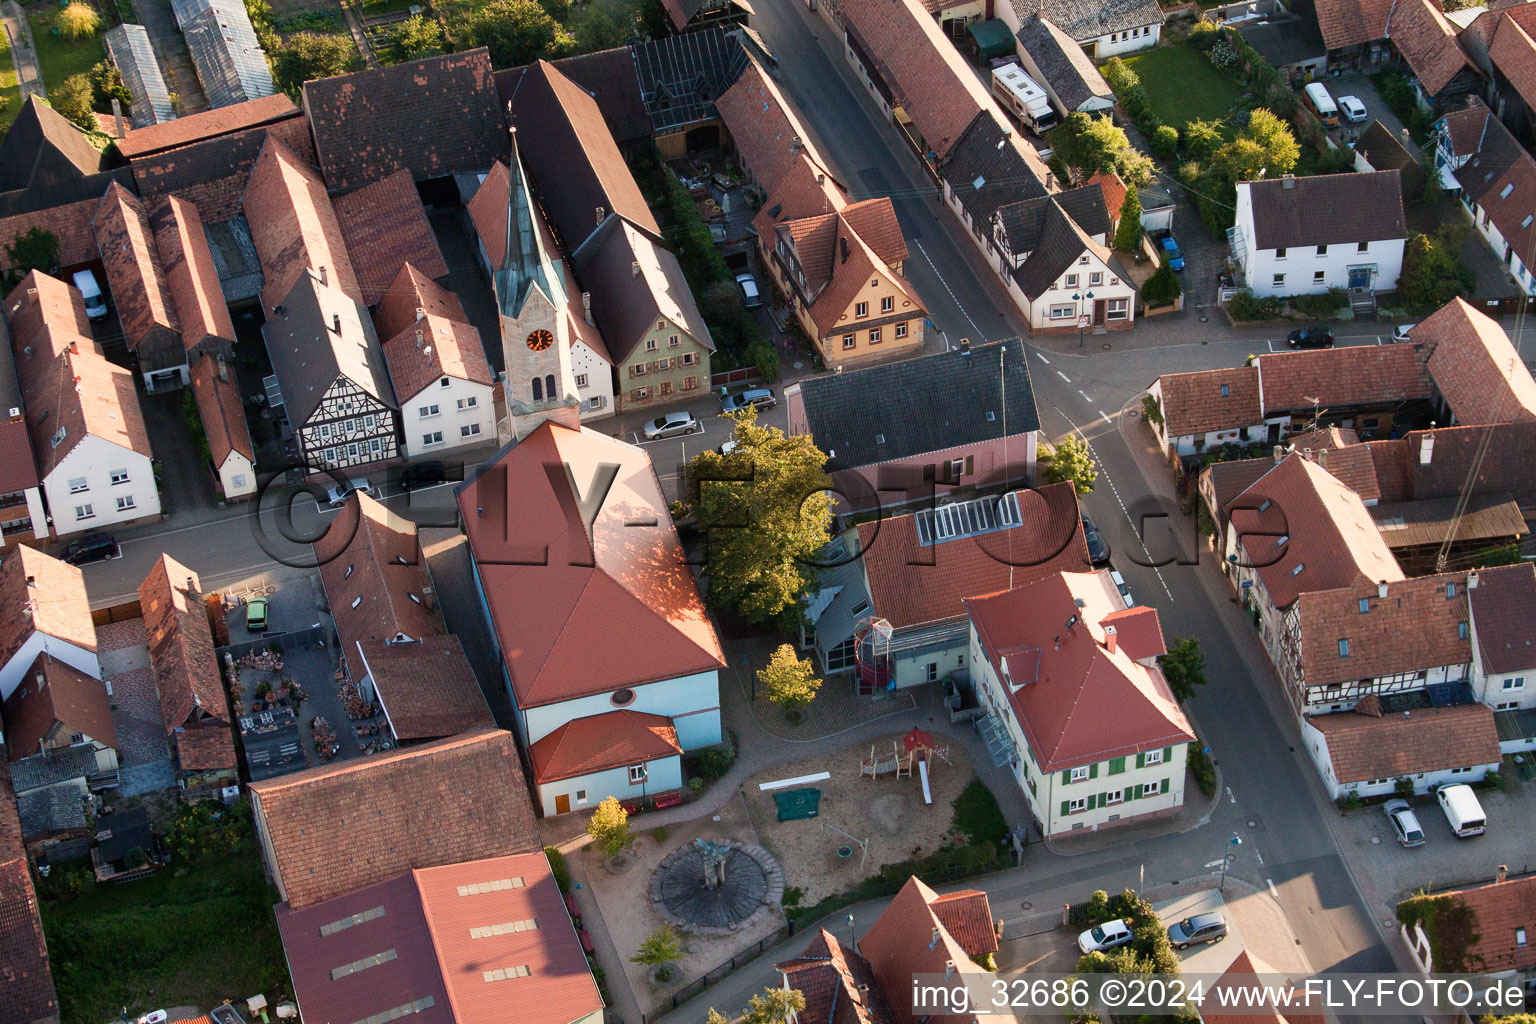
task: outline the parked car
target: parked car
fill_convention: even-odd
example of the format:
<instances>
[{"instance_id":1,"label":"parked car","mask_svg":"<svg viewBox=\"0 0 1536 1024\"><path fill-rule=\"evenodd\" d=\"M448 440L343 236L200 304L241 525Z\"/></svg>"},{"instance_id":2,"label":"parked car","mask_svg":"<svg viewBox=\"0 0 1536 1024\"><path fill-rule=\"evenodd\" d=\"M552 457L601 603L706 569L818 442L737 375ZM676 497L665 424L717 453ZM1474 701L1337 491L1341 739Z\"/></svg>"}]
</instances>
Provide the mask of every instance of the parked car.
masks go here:
<instances>
[{"instance_id":1,"label":"parked car","mask_svg":"<svg viewBox=\"0 0 1536 1024\"><path fill-rule=\"evenodd\" d=\"M1403 799L1396 798L1387 801L1383 806L1383 810L1390 823L1399 844L1405 847L1415 847L1425 844L1426 837L1409 802Z\"/></svg>"},{"instance_id":2,"label":"parked car","mask_svg":"<svg viewBox=\"0 0 1536 1024\"><path fill-rule=\"evenodd\" d=\"M655 440L696 433L703 430L703 425L688 411L676 411L659 416L645 425L643 429L646 440Z\"/></svg>"},{"instance_id":3,"label":"parked car","mask_svg":"<svg viewBox=\"0 0 1536 1024\"><path fill-rule=\"evenodd\" d=\"M1176 273L1185 270L1185 260L1181 249L1173 236L1169 233L1163 235L1160 240L1160 246L1169 265Z\"/></svg>"},{"instance_id":4,"label":"parked car","mask_svg":"<svg viewBox=\"0 0 1536 1024\"><path fill-rule=\"evenodd\" d=\"M1394 343L1411 342L1410 332L1416 326L1416 322L1400 325L1393 330L1392 339Z\"/></svg>"},{"instance_id":5,"label":"parked car","mask_svg":"<svg viewBox=\"0 0 1536 1024\"><path fill-rule=\"evenodd\" d=\"M1227 936L1228 926L1222 914L1215 912L1190 916L1167 929L1170 942L1176 949L1182 950L1194 945L1210 942L1219 942Z\"/></svg>"},{"instance_id":6,"label":"parked car","mask_svg":"<svg viewBox=\"0 0 1536 1024\"><path fill-rule=\"evenodd\" d=\"M736 275L735 280L742 295L744 306L749 309L760 307L763 303L760 290L754 276L750 273L746 272Z\"/></svg>"},{"instance_id":7,"label":"parked car","mask_svg":"<svg viewBox=\"0 0 1536 1024\"><path fill-rule=\"evenodd\" d=\"M445 482L446 476L442 463L437 461L428 461L410 465L402 471L399 478L399 484L404 491L408 492L418 487L428 486Z\"/></svg>"},{"instance_id":8,"label":"parked car","mask_svg":"<svg viewBox=\"0 0 1536 1024\"><path fill-rule=\"evenodd\" d=\"M732 413L750 406L760 411L776 406L778 400L770 388L754 388L735 394L722 397L722 412L727 413Z\"/></svg>"},{"instance_id":9,"label":"parked car","mask_svg":"<svg viewBox=\"0 0 1536 1024\"><path fill-rule=\"evenodd\" d=\"M1094 927L1081 933L1078 939L1078 945L1081 952L1085 954L1096 951L1107 951L1127 944L1132 941L1133 935L1131 928L1125 920L1117 919Z\"/></svg>"},{"instance_id":10,"label":"parked car","mask_svg":"<svg viewBox=\"0 0 1536 1024\"><path fill-rule=\"evenodd\" d=\"M89 533L66 545L61 557L67 563L78 566L120 557L121 549L110 534L102 533Z\"/></svg>"},{"instance_id":11,"label":"parked car","mask_svg":"<svg viewBox=\"0 0 1536 1024\"><path fill-rule=\"evenodd\" d=\"M1109 549L1103 541L1092 520L1086 515L1082 515L1081 519L1087 548L1092 566L1097 567L1108 564L1110 557Z\"/></svg>"},{"instance_id":12,"label":"parked car","mask_svg":"<svg viewBox=\"0 0 1536 1024\"><path fill-rule=\"evenodd\" d=\"M1334 344L1334 336L1330 326L1320 323L1314 323L1291 331L1287 336L1287 342L1290 348L1331 348Z\"/></svg>"},{"instance_id":13,"label":"parked car","mask_svg":"<svg viewBox=\"0 0 1536 1024\"><path fill-rule=\"evenodd\" d=\"M329 505L334 508L343 505L353 493L360 493L375 497L377 493L366 478L359 478L343 484L334 485L327 490L326 497Z\"/></svg>"},{"instance_id":14,"label":"parked car","mask_svg":"<svg viewBox=\"0 0 1536 1024\"><path fill-rule=\"evenodd\" d=\"M74 285L81 293L84 300L88 319L95 320L104 317L108 314L108 307L102 292L92 271L88 269L75 272L73 276Z\"/></svg>"},{"instance_id":15,"label":"parked car","mask_svg":"<svg viewBox=\"0 0 1536 1024\"><path fill-rule=\"evenodd\" d=\"M1471 787L1462 783L1442 786L1437 792L1437 800L1457 838L1468 838L1483 834L1486 830L1486 815Z\"/></svg>"},{"instance_id":16,"label":"parked car","mask_svg":"<svg viewBox=\"0 0 1536 1024\"><path fill-rule=\"evenodd\" d=\"M1351 95L1345 95L1337 99L1337 105L1344 119L1349 122L1354 123L1364 122L1368 116L1366 107L1358 97Z\"/></svg>"},{"instance_id":17,"label":"parked car","mask_svg":"<svg viewBox=\"0 0 1536 1024\"><path fill-rule=\"evenodd\" d=\"M257 597L249 600L246 606L246 627L248 631L255 632L265 631L268 624L268 599L264 597Z\"/></svg>"}]
</instances>

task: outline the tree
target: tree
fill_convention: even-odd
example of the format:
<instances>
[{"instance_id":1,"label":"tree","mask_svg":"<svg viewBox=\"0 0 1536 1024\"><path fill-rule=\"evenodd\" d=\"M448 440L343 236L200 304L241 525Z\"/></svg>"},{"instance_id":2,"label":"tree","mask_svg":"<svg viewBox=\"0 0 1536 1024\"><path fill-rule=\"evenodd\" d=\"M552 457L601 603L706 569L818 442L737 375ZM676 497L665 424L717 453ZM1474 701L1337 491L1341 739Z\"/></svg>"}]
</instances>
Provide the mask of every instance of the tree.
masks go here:
<instances>
[{"instance_id":1,"label":"tree","mask_svg":"<svg viewBox=\"0 0 1536 1024\"><path fill-rule=\"evenodd\" d=\"M765 668L757 672L757 681L761 684L768 699L787 711L811 704L823 681L817 677L815 667L809 658L803 659L797 657L793 645L786 643L776 649Z\"/></svg>"},{"instance_id":2,"label":"tree","mask_svg":"<svg viewBox=\"0 0 1536 1024\"><path fill-rule=\"evenodd\" d=\"M1098 473L1096 463L1086 443L1074 435L1068 435L1057 444L1053 453L1046 457L1043 473L1048 482L1055 483L1069 480L1073 482L1077 494L1082 495L1092 492Z\"/></svg>"},{"instance_id":3,"label":"tree","mask_svg":"<svg viewBox=\"0 0 1536 1024\"><path fill-rule=\"evenodd\" d=\"M676 933L671 926L664 924L649 935L639 946L636 953L630 957L630 961L653 968L661 968L681 958L684 951ZM672 970L657 971L658 980L665 981L670 980Z\"/></svg>"},{"instance_id":4,"label":"tree","mask_svg":"<svg viewBox=\"0 0 1536 1024\"><path fill-rule=\"evenodd\" d=\"M572 49L574 42L557 21L535 0L492 0L469 15L467 34L473 44L488 47L494 65L498 67L517 67L542 58L552 59L563 56Z\"/></svg>"},{"instance_id":5,"label":"tree","mask_svg":"<svg viewBox=\"0 0 1536 1024\"><path fill-rule=\"evenodd\" d=\"M775 621L797 613L798 605L815 584L815 554L826 543L830 530L832 498L825 490L831 483L824 469L827 457L808 434L790 437L778 429L759 426L751 409L735 414L734 451L726 457L708 449L693 458L685 468L684 491L687 505L697 516L700 528L707 532L706 569L710 604L754 622Z\"/></svg>"},{"instance_id":6,"label":"tree","mask_svg":"<svg viewBox=\"0 0 1536 1024\"><path fill-rule=\"evenodd\" d=\"M1455 297L1470 295L1475 287L1475 273L1458 259L1459 244L1452 233L1443 228L1433 235L1411 234L1405 246L1402 268L1398 280L1398 295L1407 306L1426 312L1437 309Z\"/></svg>"},{"instance_id":7,"label":"tree","mask_svg":"<svg viewBox=\"0 0 1536 1024\"><path fill-rule=\"evenodd\" d=\"M712 1007L708 1009L705 1024L730 1024L728 1018Z\"/></svg>"},{"instance_id":8,"label":"tree","mask_svg":"<svg viewBox=\"0 0 1536 1024\"><path fill-rule=\"evenodd\" d=\"M19 279L34 269L49 273L56 271L59 266L60 249L57 237L43 227L33 227L17 236L6 248L13 274Z\"/></svg>"},{"instance_id":9,"label":"tree","mask_svg":"<svg viewBox=\"0 0 1536 1024\"><path fill-rule=\"evenodd\" d=\"M1183 701L1193 696L1195 687L1206 685L1208 680L1205 674L1205 660L1198 637L1192 636L1176 639L1165 654L1159 656L1158 661L1173 693L1178 700Z\"/></svg>"},{"instance_id":10,"label":"tree","mask_svg":"<svg viewBox=\"0 0 1536 1024\"><path fill-rule=\"evenodd\" d=\"M97 131L99 126L94 116L94 97L90 79L84 74L77 74L68 77L58 86L50 91L48 97L49 101L60 114L84 130Z\"/></svg>"},{"instance_id":11,"label":"tree","mask_svg":"<svg viewBox=\"0 0 1536 1024\"><path fill-rule=\"evenodd\" d=\"M1085 177L1097 173L1116 173L1130 188L1144 187L1151 179L1153 168L1150 158L1132 147L1124 130L1114 124L1110 116L1092 117L1079 111L1069 115L1061 127L1051 133L1051 140L1067 166L1079 170Z\"/></svg>"},{"instance_id":12,"label":"tree","mask_svg":"<svg viewBox=\"0 0 1536 1024\"><path fill-rule=\"evenodd\" d=\"M55 15L55 25L66 39L76 40L94 35L100 30L102 22L100 14L92 5L81 0L72 0Z\"/></svg>"},{"instance_id":13,"label":"tree","mask_svg":"<svg viewBox=\"0 0 1536 1024\"><path fill-rule=\"evenodd\" d=\"M625 31L604 8L597 6L590 6L575 27L573 33L577 52L588 53L608 49L622 45L626 37Z\"/></svg>"},{"instance_id":14,"label":"tree","mask_svg":"<svg viewBox=\"0 0 1536 1024\"><path fill-rule=\"evenodd\" d=\"M587 825L587 832L601 852L608 857L616 855L633 842L628 823L628 814L615 796L609 796L598 805Z\"/></svg>"},{"instance_id":15,"label":"tree","mask_svg":"<svg viewBox=\"0 0 1536 1024\"><path fill-rule=\"evenodd\" d=\"M1222 141L1220 122L1196 119L1187 123L1182 134L1186 152L1193 160L1206 160L1218 149Z\"/></svg>"},{"instance_id":16,"label":"tree","mask_svg":"<svg viewBox=\"0 0 1536 1024\"><path fill-rule=\"evenodd\" d=\"M1475 563L1478 568L1521 564L1524 560L1518 544L1491 546L1479 550L1475 556Z\"/></svg>"},{"instance_id":17,"label":"tree","mask_svg":"<svg viewBox=\"0 0 1536 1024\"><path fill-rule=\"evenodd\" d=\"M741 1018L739 1024L790 1024L793 1014L799 1014L805 1010L805 997L798 989L766 988L762 994L752 996L747 1009Z\"/></svg>"},{"instance_id":18,"label":"tree","mask_svg":"<svg viewBox=\"0 0 1536 1024\"><path fill-rule=\"evenodd\" d=\"M271 56L276 85L292 97L297 98L304 82L343 74L360 69L363 62L350 36L335 34L321 34L307 31L295 33Z\"/></svg>"},{"instance_id":19,"label":"tree","mask_svg":"<svg viewBox=\"0 0 1536 1024\"><path fill-rule=\"evenodd\" d=\"M1269 110L1261 107L1252 111L1248 124L1242 128L1235 139L1221 148L1213 159L1232 182L1267 177L1271 178L1292 172L1299 160L1300 148L1288 124Z\"/></svg>"},{"instance_id":20,"label":"tree","mask_svg":"<svg viewBox=\"0 0 1536 1024\"><path fill-rule=\"evenodd\" d=\"M1134 252L1139 246L1142 232L1141 219L1142 212L1137 189L1128 187L1119 212L1119 221L1114 240L1114 248L1121 252Z\"/></svg>"},{"instance_id":21,"label":"tree","mask_svg":"<svg viewBox=\"0 0 1536 1024\"><path fill-rule=\"evenodd\" d=\"M1150 141L1154 154L1161 159L1170 161L1176 158L1178 149L1179 139L1178 130L1173 126L1165 124L1158 126Z\"/></svg>"},{"instance_id":22,"label":"tree","mask_svg":"<svg viewBox=\"0 0 1536 1024\"><path fill-rule=\"evenodd\" d=\"M125 115L129 112L132 96L122 79L119 69L109 61L103 60L94 65L88 74L93 90L93 102L96 109L107 111L111 109L111 101L115 98L119 101Z\"/></svg>"},{"instance_id":23,"label":"tree","mask_svg":"<svg viewBox=\"0 0 1536 1024\"><path fill-rule=\"evenodd\" d=\"M444 41L441 26L436 20L425 15L413 15L397 25L391 32L389 37L391 54L396 63L438 55L444 52Z\"/></svg>"},{"instance_id":24,"label":"tree","mask_svg":"<svg viewBox=\"0 0 1536 1024\"><path fill-rule=\"evenodd\" d=\"M1527 1013L1502 1016L1484 1016L1479 1019L1479 1024L1536 1024L1536 1014ZM1448 4L1447 9L1450 9Z\"/></svg>"},{"instance_id":25,"label":"tree","mask_svg":"<svg viewBox=\"0 0 1536 1024\"><path fill-rule=\"evenodd\" d=\"M1141 296L1147 306L1154 307L1170 305L1177 301L1182 289L1177 275L1167 261L1163 261L1154 273L1142 287Z\"/></svg>"}]
</instances>

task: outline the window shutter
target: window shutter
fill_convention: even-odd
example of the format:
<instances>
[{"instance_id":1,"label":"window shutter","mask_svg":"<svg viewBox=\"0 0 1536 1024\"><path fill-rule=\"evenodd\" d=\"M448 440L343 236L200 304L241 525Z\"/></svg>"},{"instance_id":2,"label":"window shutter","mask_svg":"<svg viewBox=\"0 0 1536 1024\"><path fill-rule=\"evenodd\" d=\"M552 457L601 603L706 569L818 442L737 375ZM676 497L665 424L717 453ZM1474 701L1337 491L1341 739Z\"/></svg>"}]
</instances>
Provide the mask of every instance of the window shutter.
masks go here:
<instances>
[{"instance_id":1,"label":"window shutter","mask_svg":"<svg viewBox=\"0 0 1536 1024\"><path fill-rule=\"evenodd\" d=\"M1098 763L1093 763L1090 767L1089 778L1095 780L1098 776Z\"/></svg>"},{"instance_id":2,"label":"window shutter","mask_svg":"<svg viewBox=\"0 0 1536 1024\"><path fill-rule=\"evenodd\" d=\"M1125 772L1126 761L1126 757L1120 757L1112 760L1109 767L1109 774L1112 775Z\"/></svg>"},{"instance_id":3,"label":"window shutter","mask_svg":"<svg viewBox=\"0 0 1536 1024\"><path fill-rule=\"evenodd\" d=\"M1162 778L1161 783L1160 792L1164 794L1169 793L1169 783L1171 781L1167 778Z\"/></svg>"},{"instance_id":4,"label":"window shutter","mask_svg":"<svg viewBox=\"0 0 1536 1024\"><path fill-rule=\"evenodd\" d=\"M1065 800L1061 802L1060 815L1063 817L1070 815L1070 802Z\"/></svg>"},{"instance_id":5,"label":"window shutter","mask_svg":"<svg viewBox=\"0 0 1536 1024\"><path fill-rule=\"evenodd\" d=\"M1136 759L1136 767L1139 769L1145 767L1145 753L1138 753Z\"/></svg>"},{"instance_id":6,"label":"window shutter","mask_svg":"<svg viewBox=\"0 0 1536 1024\"><path fill-rule=\"evenodd\" d=\"M1062 770L1061 777L1062 784L1069 784L1071 778L1070 769Z\"/></svg>"},{"instance_id":7,"label":"window shutter","mask_svg":"<svg viewBox=\"0 0 1536 1024\"><path fill-rule=\"evenodd\" d=\"M1163 760L1165 764L1171 761L1171 753L1173 748L1170 746L1163 749Z\"/></svg>"}]
</instances>

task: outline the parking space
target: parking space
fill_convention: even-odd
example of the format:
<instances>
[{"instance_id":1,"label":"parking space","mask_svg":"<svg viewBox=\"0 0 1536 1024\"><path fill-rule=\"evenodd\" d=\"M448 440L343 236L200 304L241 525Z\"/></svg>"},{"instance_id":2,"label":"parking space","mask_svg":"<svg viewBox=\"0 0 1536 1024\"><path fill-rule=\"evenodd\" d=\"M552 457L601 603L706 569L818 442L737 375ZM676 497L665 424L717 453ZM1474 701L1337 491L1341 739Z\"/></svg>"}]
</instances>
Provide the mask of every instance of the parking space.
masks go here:
<instances>
[{"instance_id":1,"label":"parking space","mask_svg":"<svg viewBox=\"0 0 1536 1024\"><path fill-rule=\"evenodd\" d=\"M1400 137L1404 126L1381 97L1367 75L1351 72L1327 79L1324 83L1328 91L1336 101L1342 96L1354 96L1365 106L1367 114L1365 120L1357 123L1342 123L1340 128L1331 133L1336 142L1346 143L1354 141L1374 120L1378 120L1395 136Z\"/></svg>"},{"instance_id":2,"label":"parking space","mask_svg":"<svg viewBox=\"0 0 1536 1024\"><path fill-rule=\"evenodd\" d=\"M1195 916L1214 913L1222 915L1227 921L1227 934L1225 938L1193 946L1179 953L1182 971L1187 974L1221 975L1246 948L1242 930L1228 909L1223 893L1218 889L1206 889L1191 892L1153 905L1164 927L1170 927Z\"/></svg>"}]
</instances>

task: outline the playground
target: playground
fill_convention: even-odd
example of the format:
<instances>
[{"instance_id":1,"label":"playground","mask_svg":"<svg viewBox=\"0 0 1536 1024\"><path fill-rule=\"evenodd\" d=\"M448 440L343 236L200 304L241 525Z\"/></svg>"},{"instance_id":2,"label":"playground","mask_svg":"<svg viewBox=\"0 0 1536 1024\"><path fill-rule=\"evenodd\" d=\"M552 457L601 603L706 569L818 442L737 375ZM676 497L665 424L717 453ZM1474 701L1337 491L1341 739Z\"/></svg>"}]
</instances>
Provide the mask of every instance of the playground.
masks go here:
<instances>
[{"instance_id":1,"label":"playground","mask_svg":"<svg viewBox=\"0 0 1536 1024\"><path fill-rule=\"evenodd\" d=\"M940 733L914 730L880 737L839 751L777 766L750 779L741 787L760 843L776 857L783 870L785 889L801 889L800 905L808 906L877 873L882 865L931 854L948 840L953 820L953 801L975 777L961 744Z\"/></svg>"}]
</instances>

